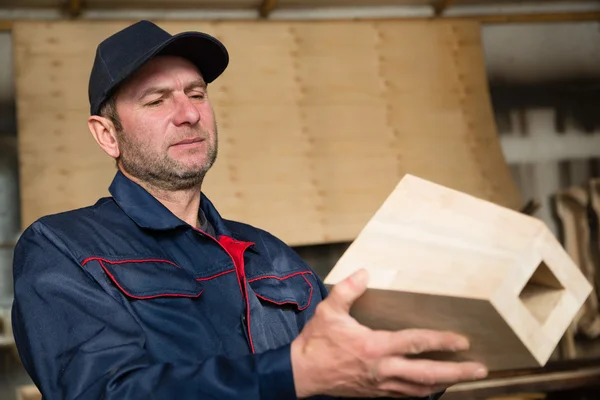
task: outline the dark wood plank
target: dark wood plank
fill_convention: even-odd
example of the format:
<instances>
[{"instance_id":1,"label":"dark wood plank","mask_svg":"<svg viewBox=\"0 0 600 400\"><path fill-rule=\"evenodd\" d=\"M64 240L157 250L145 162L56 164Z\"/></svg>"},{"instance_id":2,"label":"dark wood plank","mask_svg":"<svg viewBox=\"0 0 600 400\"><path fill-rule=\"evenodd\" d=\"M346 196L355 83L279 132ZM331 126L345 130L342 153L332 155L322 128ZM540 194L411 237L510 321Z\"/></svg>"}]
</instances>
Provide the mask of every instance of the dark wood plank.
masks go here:
<instances>
[{"instance_id":1,"label":"dark wood plank","mask_svg":"<svg viewBox=\"0 0 600 400\"><path fill-rule=\"evenodd\" d=\"M468 400L483 399L493 396L521 393L547 392L597 386L600 390L600 359L589 359L585 360L573 360L550 363L545 368L497 372L482 381L461 384L450 388L442 398L444 400Z\"/></svg>"}]
</instances>

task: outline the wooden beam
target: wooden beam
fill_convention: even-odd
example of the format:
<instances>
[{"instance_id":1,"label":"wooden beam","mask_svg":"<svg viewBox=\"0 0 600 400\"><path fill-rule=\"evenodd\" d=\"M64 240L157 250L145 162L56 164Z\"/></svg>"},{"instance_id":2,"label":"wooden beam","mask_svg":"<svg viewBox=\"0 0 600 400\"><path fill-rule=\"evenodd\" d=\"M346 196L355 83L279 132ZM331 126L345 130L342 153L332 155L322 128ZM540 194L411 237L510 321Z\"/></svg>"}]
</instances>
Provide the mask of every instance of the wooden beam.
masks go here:
<instances>
[{"instance_id":1,"label":"wooden beam","mask_svg":"<svg viewBox=\"0 0 600 400\"><path fill-rule=\"evenodd\" d=\"M436 3L434 10L436 16L442 16L446 9L451 6L454 1L455 0L440 0L439 3Z\"/></svg>"},{"instance_id":2,"label":"wooden beam","mask_svg":"<svg viewBox=\"0 0 600 400\"><path fill-rule=\"evenodd\" d=\"M13 26L13 21L11 20L0 20L0 32L5 31L11 31Z\"/></svg>"},{"instance_id":3,"label":"wooden beam","mask_svg":"<svg viewBox=\"0 0 600 400\"><path fill-rule=\"evenodd\" d=\"M68 3L68 11L70 16L74 18L77 17L81 14L81 0L69 0Z\"/></svg>"},{"instance_id":4,"label":"wooden beam","mask_svg":"<svg viewBox=\"0 0 600 400\"><path fill-rule=\"evenodd\" d=\"M574 132L563 134L545 132L541 122L536 128L544 135L516 136L501 135L500 142L505 158L509 164L518 164L532 162L558 162L566 160L573 160L578 159L582 160L596 157L600 152L600 137L594 137L594 135L584 135ZM532 118L537 118L536 112ZM545 113L539 113L540 117Z\"/></svg>"},{"instance_id":5,"label":"wooden beam","mask_svg":"<svg viewBox=\"0 0 600 400\"><path fill-rule=\"evenodd\" d=\"M475 19L482 23L504 23L541 22L567 22L590 21L600 21L600 12L584 12L580 13L557 13L525 14L490 15L479 15L464 17L456 17L459 19Z\"/></svg>"},{"instance_id":6,"label":"wooden beam","mask_svg":"<svg viewBox=\"0 0 600 400\"><path fill-rule=\"evenodd\" d=\"M442 15L429 18L417 17L393 18L384 18L376 20L406 21L433 20L475 20L481 23L497 24L506 23L535 23L568 22L595 21L600 21L600 12L561 13L523 14L489 15L447 16ZM264 0L260 8L261 16L267 17L277 4L279 0ZM10 19L0 20L0 32L5 31L11 31L16 20ZM81 12L81 0L68 0L72 3L79 3L79 12ZM72 9L77 10L77 4L74 4ZM449 3L454 0L448 0Z\"/></svg>"},{"instance_id":7,"label":"wooden beam","mask_svg":"<svg viewBox=\"0 0 600 400\"><path fill-rule=\"evenodd\" d=\"M277 6L278 0L263 0L262 4L261 4L259 12L260 12L260 16L266 19L269 15L275 8Z\"/></svg>"}]
</instances>

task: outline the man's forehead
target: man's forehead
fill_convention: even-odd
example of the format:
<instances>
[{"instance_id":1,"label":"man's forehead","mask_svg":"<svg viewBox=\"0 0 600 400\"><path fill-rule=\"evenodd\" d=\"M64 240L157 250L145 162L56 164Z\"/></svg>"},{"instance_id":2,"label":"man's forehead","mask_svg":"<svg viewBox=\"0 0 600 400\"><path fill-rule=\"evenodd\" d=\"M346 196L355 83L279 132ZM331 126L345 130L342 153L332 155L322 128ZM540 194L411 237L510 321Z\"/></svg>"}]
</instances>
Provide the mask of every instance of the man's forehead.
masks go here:
<instances>
[{"instance_id":1,"label":"man's forehead","mask_svg":"<svg viewBox=\"0 0 600 400\"><path fill-rule=\"evenodd\" d=\"M132 90L136 92L146 90L149 86L164 85L177 81L185 85L197 83L206 86L202 74L194 64L185 58L172 56L157 56L148 62L131 76L123 86L124 91L128 91Z\"/></svg>"}]
</instances>

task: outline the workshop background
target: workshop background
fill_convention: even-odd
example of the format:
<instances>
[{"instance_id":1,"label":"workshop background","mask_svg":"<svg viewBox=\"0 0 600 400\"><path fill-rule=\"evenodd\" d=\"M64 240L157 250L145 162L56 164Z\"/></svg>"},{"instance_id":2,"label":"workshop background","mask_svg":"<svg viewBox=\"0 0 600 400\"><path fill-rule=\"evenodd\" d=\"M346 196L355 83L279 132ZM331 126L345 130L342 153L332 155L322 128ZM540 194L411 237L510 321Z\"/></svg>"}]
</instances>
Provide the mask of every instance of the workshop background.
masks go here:
<instances>
[{"instance_id":1,"label":"workshop background","mask_svg":"<svg viewBox=\"0 0 600 400\"><path fill-rule=\"evenodd\" d=\"M226 218L244 221L270 231L295 248L323 278L404 174L408 172L539 218L549 226L597 290L600 278L600 1L417 0L175 0L0 0L0 399L40 399L17 358L10 327L12 252L20 231L40 216L87 205L105 195L115 171L113 162L97 146L87 129L87 82L96 47L103 38L137 20L150 18L171 33L197 29L216 36L226 44L231 56L228 69L209 89L219 123L220 155L203 188ZM596 289L546 367L524 371L506 371L473 385L464 384L448 392L442 399L600 399L600 312Z\"/></svg>"}]
</instances>

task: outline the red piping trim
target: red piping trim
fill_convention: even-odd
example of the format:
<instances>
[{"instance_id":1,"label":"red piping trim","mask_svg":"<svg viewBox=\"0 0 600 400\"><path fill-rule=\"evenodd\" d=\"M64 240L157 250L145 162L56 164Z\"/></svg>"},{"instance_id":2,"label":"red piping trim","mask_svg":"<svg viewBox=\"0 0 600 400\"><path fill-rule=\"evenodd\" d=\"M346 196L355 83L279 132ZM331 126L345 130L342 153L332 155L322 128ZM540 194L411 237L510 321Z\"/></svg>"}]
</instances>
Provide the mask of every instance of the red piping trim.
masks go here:
<instances>
[{"instance_id":1,"label":"red piping trim","mask_svg":"<svg viewBox=\"0 0 600 400\"><path fill-rule=\"evenodd\" d=\"M250 309L249 300L244 287L247 281L244 272L244 264L243 255L246 249L255 244L250 242L241 242L227 236L222 235L217 239L198 228L192 227L195 230L210 238L220 245L229 256L234 264L236 274L242 298L245 300L246 306L246 312L247 328L251 351L254 355L255 350L251 333L250 314ZM228 239L237 244L245 243L245 245L241 253L241 266L236 261L236 259L221 241L223 239L227 240Z\"/></svg>"},{"instance_id":2,"label":"red piping trim","mask_svg":"<svg viewBox=\"0 0 600 400\"><path fill-rule=\"evenodd\" d=\"M212 239L214 241L221 246L221 247L227 253L234 263L235 266L235 260L232 255L224 245L218 240L212 236L198 228L192 226L193 229ZM244 298L244 291L238 278L238 280L239 286L242 297ZM236 273L237 275L237 270Z\"/></svg>"},{"instance_id":3,"label":"red piping trim","mask_svg":"<svg viewBox=\"0 0 600 400\"><path fill-rule=\"evenodd\" d=\"M120 290L128 296L135 299L150 299L160 297L178 297L197 298L203 293L202 289L198 294L194 295L178 294L169 293L147 296L137 296L130 293L124 288L122 287L116 279L110 272L106 267L103 262L103 260L98 260L101 266L105 272Z\"/></svg>"},{"instance_id":4,"label":"red piping trim","mask_svg":"<svg viewBox=\"0 0 600 400\"><path fill-rule=\"evenodd\" d=\"M149 259L127 260L120 260L114 261L103 258L97 257L89 257L82 262L82 266L83 266L90 261L99 261L100 263L105 262L111 264L119 264L141 262L162 262L170 264L176 267L181 269L182 268L172 261L161 259ZM236 270L232 269L207 277L201 278L196 278L197 281L203 281L210 280L215 278L235 271Z\"/></svg>"},{"instance_id":5,"label":"red piping trim","mask_svg":"<svg viewBox=\"0 0 600 400\"><path fill-rule=\"evenodd\" d=\"M232 272L235 272L235 269L231 269L211 276L202 278L196 278L197 281L205 281L213 279L223 275L228 274Z\"/></svg>"},{"instance_id":6,"label":"red piping trim","mask_svg":"<svg viewBox=\"0 0 600 400\"><path fill-rule=\"evenodd\" d=\"M282 277L274 276L275 275L263 276L255 278L254 278L248 281L250 283L258 280L265 279L271 279L284 280L290 278L294 276L308 274L312 274L312 272L310 271L300 271L302 272L298 272L287 275Z\"/></svg>"},{"instance_id":7,"label":"red piping trim","mask_svg":"<svg viewBox=\"0 0 600 400\"><path fill-rule=\"evenodd\" d=\"M249 299L246 289L247 281L245 274L244 256L245 250L254 243L239 241L224 235L219 238L219 241L227 251L234 263L236 274L239 278L238 280L243 298L246 304L246 319L249 342L252 353L255 353L251 331L251 319ZM236 257L226 248L230 246L235 252Z\"/></svg>"},{"instance_id":8,"label":"red piping trim","mask_svg":"<svg viewBox=\"0 0 600 400\"><path fill-rule=\"evenodd\" d=\"M114 261L99 257L90 257L81 262L82 266L91 261L95 260L101 262L99 263L105 262L111 264L137 263L148 262L160 262L167 263L181 269L182 268L170 260L158 259L138 259L122 260L118 260Z\"/></svg>"},{"instance_id":9,"label":"red piping trim","mask_svg":"<svg viewBox=\"0 0 600 400\"><path fill-rule=\"evenodd\" d=\"M310 306L312 299L313 290L313 286L310 282L305 276L305 274L312 274L308 271L306 272L296 273L283 278L273 277L276 279L282 280L291 276L301 275L308 284L310 288L309 297L307 305L301 308L297 302L291 301L278 302L263 296L256 293L255 294L258 298L277 305L292 304L297 306L299 311L305 310ZM254 279L254 281L258 279L263 279L263 277Z\"/></svg>"}]
</instances>

